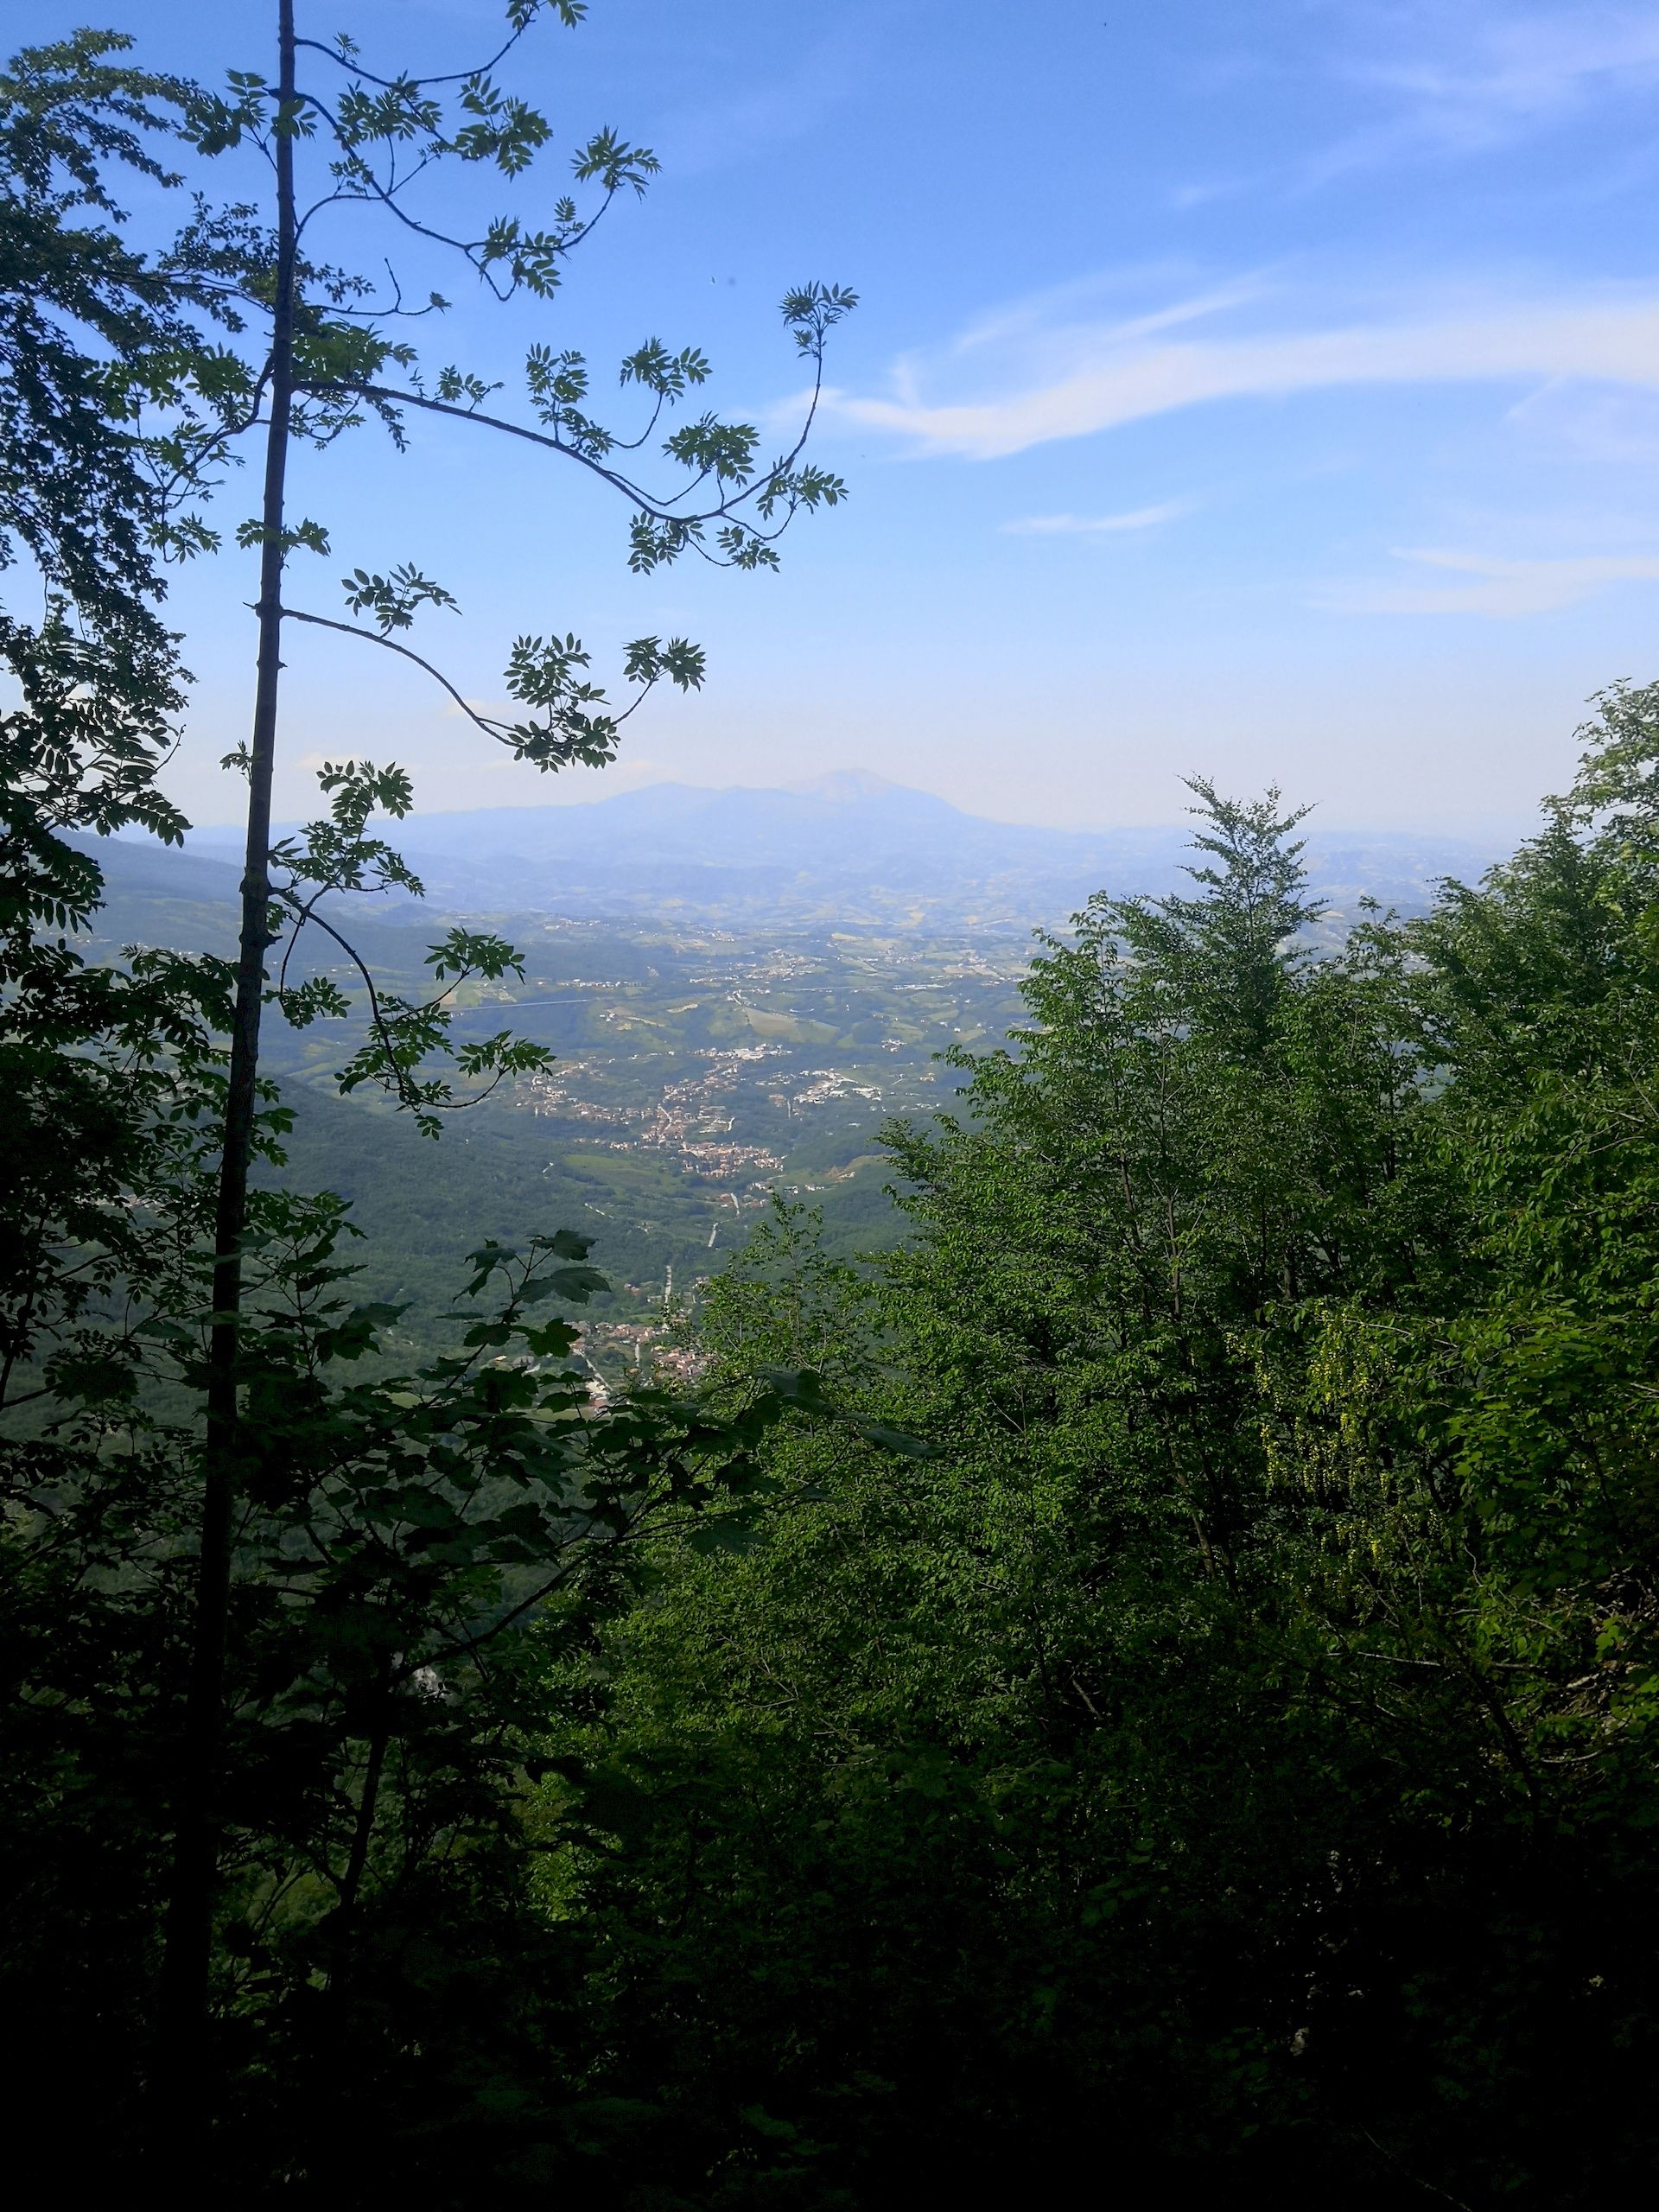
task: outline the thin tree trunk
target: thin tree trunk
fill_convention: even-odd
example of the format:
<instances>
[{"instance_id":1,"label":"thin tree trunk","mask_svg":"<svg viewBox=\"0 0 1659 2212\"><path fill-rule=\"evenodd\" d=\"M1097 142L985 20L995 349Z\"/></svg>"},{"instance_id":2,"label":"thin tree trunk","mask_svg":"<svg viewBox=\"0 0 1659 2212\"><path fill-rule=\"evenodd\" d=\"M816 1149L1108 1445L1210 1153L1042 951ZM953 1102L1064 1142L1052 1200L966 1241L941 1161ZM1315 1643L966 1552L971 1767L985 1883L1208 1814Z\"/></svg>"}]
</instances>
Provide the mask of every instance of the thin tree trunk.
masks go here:
<instances>
[{"instance_id":1,"label":"thin tree trunk","mask_svg":"<svg viewBox=\"0 0 1659 2212\"><path fill-rule=\"evenodd\" d=\"M296 54L293 0L279 0L278 128L275 137L278 246L269 377L269 417L262 517L264 536L257 616L259 627L238 966L217 1209L204 1482L194 1637L163 1976L162 2029L164 2068L184 2085L206 2019L217 1864L224 1690L238 1459L238 1335L242 1293L241 1243L245 1232L268 930L270 821L280 674L285 474L289 438L296 247L293 135Z\"/></svg>"},{"instance_id":2,"label":"thin tree trunk","mask_svg":"<svg viewBox=\"0 0 1659 2212\"><path fill-rule=\"evenodd\" d=\"M331 1946L330 1986L336 1996L345 1992L350 1974L352 1942L354 1936L357 1910L378 1811L378 1799L389 1745L391 1725L391 1669L384 1665L377 1688L378 1704L347 1864L340 1888Z\"/></svg>"}]
</instances>

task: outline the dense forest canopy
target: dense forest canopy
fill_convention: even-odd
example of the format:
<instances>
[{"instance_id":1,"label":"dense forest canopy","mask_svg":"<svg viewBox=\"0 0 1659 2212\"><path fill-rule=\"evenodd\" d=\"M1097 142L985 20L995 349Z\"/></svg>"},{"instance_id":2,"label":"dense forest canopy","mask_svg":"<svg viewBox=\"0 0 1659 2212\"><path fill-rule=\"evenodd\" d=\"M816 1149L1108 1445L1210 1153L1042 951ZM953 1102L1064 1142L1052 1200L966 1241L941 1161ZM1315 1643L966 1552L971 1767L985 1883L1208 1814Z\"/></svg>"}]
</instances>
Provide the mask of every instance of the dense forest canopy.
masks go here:
<instances>
[{"instance_id":1,"label":"dense forest canopy","mask_svg":"<svg viewBox=\"0 0 1659 2212\"><path fill-rule=\"evenodd\" d=\"M284 1174L282 1099L258 1089L236 1314L214 1291L236 972L207 955L85 956L100 872L66 833L181 828L156 784L188 682L163 617L156 458L133 392L172 391L215 301L202 274L129 245L108 181L124 166L166 188L165 145L213 112L95 36L20 58L0 84L0 555L8 571L0 853L0 1355L3 1355L4 1979L15 2165L65 2182L233 2188L245 2200L830 2211L1117 2190L1180 2202L1586 2207L1651 2177L1659 1893L1659 686L1609 690L1586 730L1581 774L1510 861L1406 922L1378 910L1338 944L1306 893L1295 809L1194 784L1191 887L1165 899L1096 897L1031 963L1021 1027L998 1049L957 1056L957 1109L885 1133L899 1239L849 1262L785 1205L724 1268L694 1322L702 1380L595 1402L572 1358L596 1277L586 1238L554 1219L455 1258L454 1347L404 1373L382 1351L396 1313L356 1296L348 1210ZM233 1381L233 1474L217 1724L200 1795L201 1568L213 1376ZM211 1847L204 2005L183 2026L161 1977L179 1932L179 1834L197 1820Z\"/></svg>"}]
</instances>

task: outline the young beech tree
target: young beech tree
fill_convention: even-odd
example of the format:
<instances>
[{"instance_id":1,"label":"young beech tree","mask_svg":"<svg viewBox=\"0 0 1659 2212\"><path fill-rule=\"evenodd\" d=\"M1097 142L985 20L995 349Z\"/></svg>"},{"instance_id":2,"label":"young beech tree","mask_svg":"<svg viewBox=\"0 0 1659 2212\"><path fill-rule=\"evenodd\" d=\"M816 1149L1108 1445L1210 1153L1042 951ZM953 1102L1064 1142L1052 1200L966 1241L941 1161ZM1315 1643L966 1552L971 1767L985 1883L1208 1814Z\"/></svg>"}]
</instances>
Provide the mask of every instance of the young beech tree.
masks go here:
<instances>
[{"instance_id":1,"label":"young beech tree","mask_svg":"<svg viewBox=\"0 0 1659 2212\"><path fill-rule=\"evenodd\" d=\"M252 734L234 756L249 789L240 940L218 1193L196 1644L167 1976L177 2021L200 2015L213 1888L215 1799L236 1501L256 1445L242 1423L239 1319L264 1008L272 995L296 1023L347 1012L346 995L326 980L286 987L294 939L308 926L351 948L321 904L332 893L420 885L369 823L409 810L411 787L399 769L348 760L323 772L331 812L300 839L272 846L270 820L283 659L300 626L316 626L403 658L439 684L481 733L543 771L613 759L622 724L659 682L696 687L704 658L686 639L638 638L621 654L628 704L613 707L574 633L518 638L505 675L518 718L485 714L402 639L421 610L454 606L443 585L408 561L355 566L344 582L346 620L296 604L287 582L293 555L331 551L327 522L290 512L288 471L296 447L328 452L348 430L376 423L402 448L412 416L436 415L588 474L613 489L630 511L629 563L644 572L687 554L738 569L774 565L777 539L797 513L842 499L842 482L804 460L829 330L855 304L851 293L813 283L785 298L783 321L814 379L799 435L781 456L765 458L756 428L702 413L660 440L671 480L652 483L634 461L667 416L710 372L700 351L647 340L620 363L620 380L644 404L626 434L588 413L588 367L580 352L537 343L525 359L522 410L501 411L493 385L464 365L427 364L408 332L447 303L429 287L415 301L393 264L446 259L495 299L552 297L568 261L618 197L643 192L657 159L606 129L579 148L569 162L576 193L561 190L533 219L508 213L457 225L455 173L487 172L516 184L549 149L552 126L492 74L543 16L573 29L586 10L576 0L511 0L497 49L468 66L423 75L363 54L346 35L326 42L303 34L292 0L276 0L275 70L233 72L226 95L193 99L182 135L204 160L251 156L254 179L230 206L199 206L164 264L197 312L198 340L166 362L137 364L115 387L138 424L164 423L152 439L156 541L181 556L219 546L198 503L245 440L263 448L263 499L235 539L260 556ZM412 1003L381 993L359 962L370 1033L340 1081L379 1084L435 1134L440 1115L468 1102L430 1063L448 1057L474 1096L545 1056L507 1034L449 1050L448 1008L461 982L520 972L513 948L489 934L456 928L432 951L435 996ZM340 225L371 227L346 264L326 257ZM289 941L273 994L267 956L285 933ZM359 273L359 253L386 266L385 281Z\"/></svg>"}]
</instances>

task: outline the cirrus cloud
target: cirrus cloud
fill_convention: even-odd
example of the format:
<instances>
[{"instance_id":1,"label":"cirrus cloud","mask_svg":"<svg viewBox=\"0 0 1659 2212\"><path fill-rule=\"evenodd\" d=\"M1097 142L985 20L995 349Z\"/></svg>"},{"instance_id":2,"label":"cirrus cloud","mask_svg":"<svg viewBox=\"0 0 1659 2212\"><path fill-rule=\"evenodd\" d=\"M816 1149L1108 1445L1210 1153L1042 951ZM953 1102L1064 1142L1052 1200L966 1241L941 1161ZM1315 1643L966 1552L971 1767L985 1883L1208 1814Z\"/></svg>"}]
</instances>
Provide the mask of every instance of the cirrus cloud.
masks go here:
<instances>
[{"instance_id":1,"label":"cirrus cloud","mask_svg":"<svg viewBox=\"0 0 1659 2212\"><path fill-rule=\"evenodd\" d=\"M1393 132L1381 135L1381 144L1391 148L1410 137L1460 150L1480 150L1533 128L1573 115L1599 98L1649 91L1659 78L1659 21L1652 8L1574 0L1569 7L1518 8L1510 0L1497 7L1470 5L1448 10L1440 0L1419 1L1389 23L1373 23L1371 50L1344 72L1356 83L1400 97L1405 110Z\"/></svg>"},{"instance_id":2,"label":"cirrus cloud","mask_svg":"<svg viewBox=\"0 0 1659 2212\"><path fill-rule=\"evenodd\" d=\"M1154 527L1192 512L1193 501L1180 499L1103 516L1081 516L1066 513L1030 516L1006 522L1001 527L1007 534L1046 536L1049 535L1091 536L1135 532Z\"/></svg>"},{"instance_id":3,"label":"cirrus cloud","mask_svg":"<svg viewBox=\"0 0 1659 2212\"><path fill-rule=\"evenodd\" d=\"M1278 398L1338 387L1580 380L1659 389L1659 295L1634 298L1544 298L1468 313L1427 315L1250 334L1173 338L1164 334L1180 310L1085 334L1073 329L1054 334L1063 366L1046 377L1028 345L1019 383L992 396L965 400L926 398L916 363L901 364L893 397L830 394L827 404L845 421L907 438L924 454L991 461L1053 442L1086 436L1185 408L1238 398Z\"/></svg>"},{"instance_id":4,"label":"cirrus cloud","mask_svg":"<svg viewBox=\"0 0 1659 2212\"><path fill-rule=\"evenodd\" d=\"M1465 579L1447 585L1424 582L1338 582L1316 592L1313 604L1333 612L1393 614L1481 614L1507 620L1537 614L1579 603L1622 582L1659 581L1659 555L1611 555L1540 558L1509 558L1434 549L1401 550L1394 557Z\"/></svg>"}]
</instances>

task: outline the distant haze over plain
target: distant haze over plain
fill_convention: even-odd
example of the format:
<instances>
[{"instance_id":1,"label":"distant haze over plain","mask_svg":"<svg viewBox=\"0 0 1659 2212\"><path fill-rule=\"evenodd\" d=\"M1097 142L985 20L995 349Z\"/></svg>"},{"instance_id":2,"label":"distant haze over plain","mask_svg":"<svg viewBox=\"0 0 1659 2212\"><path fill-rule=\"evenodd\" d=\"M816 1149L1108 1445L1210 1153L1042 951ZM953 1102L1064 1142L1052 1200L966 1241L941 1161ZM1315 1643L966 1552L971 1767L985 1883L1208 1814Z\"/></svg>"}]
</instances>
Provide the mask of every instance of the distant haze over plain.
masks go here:
<instances>
[{"instance_id":1,"label":"distant haze over plain","mask_svg":"<svg viewBox=\"0 0 1659 2212\"><path fill-rule=\"evenodd\" d=\"M1019 929L1061 924L1095 892L1161 893L1180 886L1193 832L1192 823L1072 830L999 822L967 813L938 797L860 771L838 771L785 788L704 787L661 783L579 806L493 808L416 815L384 830L424 880L429 909L676 920L734 928ZM1513 847L1514 835L1478 838L1329 828L1312 817L1304 826L1311 885L1338 921L1352 917L1363 895L1408 910L1421 909L1440 876L1473 877ZM194 830L186 858L224 872L239 852L239 831L229 826ZM169 856L156 854L150 866L166 871Z\"/></svg>"}]
</instances>

